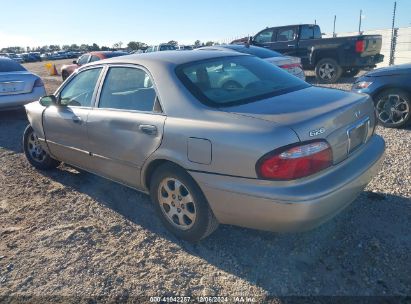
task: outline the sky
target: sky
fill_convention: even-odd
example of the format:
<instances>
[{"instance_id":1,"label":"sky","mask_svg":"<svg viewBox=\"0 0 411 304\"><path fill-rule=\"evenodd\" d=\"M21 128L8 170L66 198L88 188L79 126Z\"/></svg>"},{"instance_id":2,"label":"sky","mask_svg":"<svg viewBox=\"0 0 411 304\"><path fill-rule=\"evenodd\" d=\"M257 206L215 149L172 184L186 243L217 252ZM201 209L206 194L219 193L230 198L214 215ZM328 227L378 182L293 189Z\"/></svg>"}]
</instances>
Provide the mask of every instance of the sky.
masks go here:
<instances>
[{"instance_id":1,"label":"sky","mask_svg":"<svg viewBox=\"0 0 411 304\"><path fill-rule=\"evenodd\" d=\"M386 28L391 28L393 5L394 1L386 0L243 0L108 0L72 0L68 1L54 0L21 0L17 2L0 0L0 48L10 46L32 47L53 44L90 44L95 43L111 47L115 43L121 41L125 45L130 41L137 41L154 44L175 40L182 44L192 44L198 39L203 42L210 41L226 42L236 38L254 34L268 26L318 22L324 33L331 33L333 28L333 17L337 14L336 32L358 31L359 11L363 10L362 28L366 30ZM397 10L396 27L411 26L411 0L397 0Z\"/></svg>"}]
</instances>

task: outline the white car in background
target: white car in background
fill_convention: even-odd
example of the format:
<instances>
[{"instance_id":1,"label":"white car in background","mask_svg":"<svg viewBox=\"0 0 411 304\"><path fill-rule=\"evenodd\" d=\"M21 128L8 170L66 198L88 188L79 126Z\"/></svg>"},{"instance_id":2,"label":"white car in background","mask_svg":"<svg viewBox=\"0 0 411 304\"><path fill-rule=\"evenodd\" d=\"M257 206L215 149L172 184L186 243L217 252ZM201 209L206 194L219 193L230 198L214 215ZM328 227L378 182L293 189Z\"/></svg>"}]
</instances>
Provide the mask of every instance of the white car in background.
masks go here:
<instances>
[{"instance_id":1,"label":"white car in background","mask_svg":"<svg viewBox=\"0 0 411 304\"><path fill-rule=\"evenodd\" d=\"M28 71L21 65L17 62L7 57L0 57L0 110L17 108L33 101L39 100L42 96L46 95L44 84L40 77Z\"/></svg>"},{"instance_id":2,"label":"white car in background","mask_svg":"<svg viewBox=\"0 0 411 304\"><path fill-rule=\"evenodd\" d=\"M281 54L277 52L260 47L241 44L230 44L228 45L220 45L216 46L202 47L195 50L199 50L233 51L253 55L269 62L285 70L295 76L305 81L305 75L301 63L301 59L297 57L287 56Z\"/></svg>"}]
</instances>

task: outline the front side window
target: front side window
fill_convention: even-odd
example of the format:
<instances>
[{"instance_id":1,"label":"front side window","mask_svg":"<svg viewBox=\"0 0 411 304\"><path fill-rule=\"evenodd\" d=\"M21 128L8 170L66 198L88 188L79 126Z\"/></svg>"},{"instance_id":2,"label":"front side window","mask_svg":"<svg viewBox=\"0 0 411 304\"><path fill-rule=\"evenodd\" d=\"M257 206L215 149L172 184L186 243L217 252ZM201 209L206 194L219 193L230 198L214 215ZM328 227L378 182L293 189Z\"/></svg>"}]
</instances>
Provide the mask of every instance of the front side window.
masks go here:
<instances>
[{"instance_id":1,"label":"front side window","mask_svg":"<svg viewBox=\"0 0 411 304\"><path fill-rule=\"evenodd\" d=\"M83 71L77 74L63 89L60 93L60 104L70 106L74 106L91 107L92 98L96 85L99 76L102 68L96 68Z\"/></svg>"},{"instance_id":2,"label":"front side window","mask_svg":"<svg viewBox=\"0 0 411 304\"><path fill-rule=\"evenodd\" d=\"M138 68L124 67L112 67L109 70L105 79L99 102L99 108L105 108L142 111L153 111L153 109L156 93L149 75L143 70Z\"/></svg>"},{"instance_id":3,"label":"front side window","mask_svg":"<svg viewBox=\"0 0 411 304\"><path fill-rule=\"evenodd\" d=\"M90 56L88 55L83 55L78 59L77 63L80 65L83 65L87 63Z\"/></svg>"},{"instance_id":4,"label":"front side window","mask_svg":"<svg viewBox=\"0 0 411 304\"><path fill-rule=\"evenodd\" d=\"M273 29L268 29L256 35L254 41L258 43L267 43L272 41L273 33Z\"/></svg>"},{"instance_id":5,"label":"front side window","mask_svg":"<svg viewBox=\"0 0 411 304\"><path fill-rule=\"evenodd\" d=\"M290 28L286 28L288 29L282 29L278 30L277 36L277 40L278 42L285 41L290 41L294 40L295 33L294 29Z\"/></svg>"},{"instance_id":6,"label":"front side window","mask_svg":"<svg viewBox=\"0 0 411 304\"><path fill-rule=\"evenodd\" d=\"M100 59L98 56L92 55L90 59L90 62L99 61Z\"/></svg>"},{"instance_id":7,"label":"front side window","mask_svg":"<svg viewBox=\"0 0 411 304\"><path fill-rule=\"evenodd\" d=\"M178 66L176 72L178 77L192 94L202 102L210 106L218 107L229 106L256 101L308 87L309 85L303 81L295 77L272 64L253 56L229 56L188 63Z\"/></svg>"}]
</instances>

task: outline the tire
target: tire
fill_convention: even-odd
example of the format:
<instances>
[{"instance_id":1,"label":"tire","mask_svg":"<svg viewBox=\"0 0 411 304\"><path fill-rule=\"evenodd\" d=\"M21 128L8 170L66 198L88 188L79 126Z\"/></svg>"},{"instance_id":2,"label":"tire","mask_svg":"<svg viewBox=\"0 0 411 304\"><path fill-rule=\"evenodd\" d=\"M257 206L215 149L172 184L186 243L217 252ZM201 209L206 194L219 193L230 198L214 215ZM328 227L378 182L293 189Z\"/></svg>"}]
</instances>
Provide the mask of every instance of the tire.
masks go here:
<instances>
[{"instance_id":1,"label":"tire","mask_svg":"<svg viewBox=\"0 0 411 304\"><path fill-rule=\"evenodd\" d=\"M373 98L375 106L377 119L379 124L385 127L392 128L400 128L406 126L410 122L411 112L411 95L407 92L403 90L399 89L389 89L380 93Z\"/></svg>"},{"instance_id":2,"label":"tire","mask_svg":"<svg viewBox=\"0 0 411 304\"><path fill-rule=\"evenodd\" d=\"M65 71L63 71L62 74L62 80L65 81L68 77L69 76L67 72Z\"/></svg>"},{"instance_id":3,"label":"tire","mask_svg":"<svg viewBox=\"0 0 411 304\"><path fill-rule=\"evenodd\" d=\"M199 187L190 175L183 169L175 165L167 163L156 169L152 176L150 184L150 192L151 198L157 213L163 223L173 234L182 239L193 242L199 241L209 235L218 228L219 224L208 204L207 200ZM176 184L178 182L182 185L177 189Z\"/></svg>"},{"instance_id":4,"label":"tire","mask_svg":"<svg viewBox=\"0 0 411 304\"><path fill-rule=\"evenodd\" d=\"M354 68L350 68L352 69L347 69L343 72L342 76L345 77L355 77L360 71L360 69Z\"/></svg>"},{"instance_id":5,"label":"tire","mask_svg":"<svg viewBox=\"0 0 411 304\"><path fill-rule=\"evenodd\" d=\"M316 65L315 68L316 78L319 82L324 83L334 83L340 78L342 73L342 69L339 65L334 59L328 58L323 58L325 59L321 59Z\"/></svg>"},{"instance_id":6,"label":"tire","mask_svg":"<svg viewBox=\"0 0 411 304\"><path fill-rule=\"evenodd\" d=\"M36 168L40 170L47 170L55 168L60 164L60 162L50 157L48 153L42 149L38 141L38 139L34 131L29 124L24 131L23 140L23 147L25 155L30 164Z\"/></svg>"}]
</instances>

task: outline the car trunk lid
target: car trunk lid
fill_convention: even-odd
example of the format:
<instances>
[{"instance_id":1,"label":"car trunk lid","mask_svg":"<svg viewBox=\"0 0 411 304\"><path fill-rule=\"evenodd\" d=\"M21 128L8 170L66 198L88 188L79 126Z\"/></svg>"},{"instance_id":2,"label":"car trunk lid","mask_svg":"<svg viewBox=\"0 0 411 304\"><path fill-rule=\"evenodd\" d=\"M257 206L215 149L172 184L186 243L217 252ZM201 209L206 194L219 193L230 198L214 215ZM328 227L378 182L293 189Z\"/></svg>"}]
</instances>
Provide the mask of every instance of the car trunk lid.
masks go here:
<instances>
[{"instance_id":1,"label":"car trunk lid","mask_svg":"<svg viewBox=\"0 0 411 304\"><path fill-rule=\"evenodd\" d=\"M334 163L340 162L369 138L373 132L375 121L373 105L368 96L341 91L315 87L310 87L305 89L263 100L233 107L223 108L223 110L229 112L240 115L249 116L259 119L270 121L283 126L287 126L294 130L301 141L308 141L318 139L325 139L332 146Z\"/></svg>"},{"instance_id":2,"label":"car trunk lid","mask_svg":"<svg viewBox=\"0 0 411 304\"><path fill-rule=\"evenodd\" d=\"M0 72L0 95L9 95L29 93L32 91L35 82L37 77L30 73L25 71L20 72Z\"/></svg>"}]
</instances>

